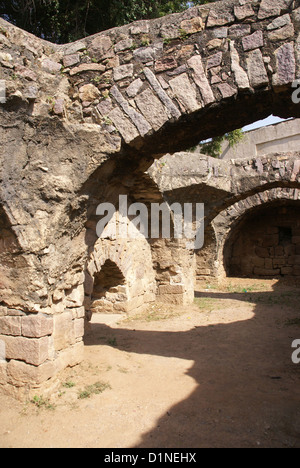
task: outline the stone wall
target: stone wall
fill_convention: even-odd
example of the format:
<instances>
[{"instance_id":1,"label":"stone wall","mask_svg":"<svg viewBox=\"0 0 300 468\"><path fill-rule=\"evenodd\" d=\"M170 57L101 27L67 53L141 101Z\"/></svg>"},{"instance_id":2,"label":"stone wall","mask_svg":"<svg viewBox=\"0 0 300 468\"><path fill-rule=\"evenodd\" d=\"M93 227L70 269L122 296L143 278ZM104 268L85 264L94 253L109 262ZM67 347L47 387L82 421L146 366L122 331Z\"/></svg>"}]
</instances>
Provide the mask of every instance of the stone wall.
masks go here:
<instances>
[{"instance_id":1,"label":"stone wall","mask_svg":"<svg viewBox=\"0 0 300 468\"><path fill-rule=\"evenodd\" d=\"M291 276L300 278L300 204L296 206L282 206L265 208L262 213L256 213L255 216L248 216L248 219L231 234L224 251L226 269L229 276L248 277L272 277L270 278Z\"/></svg>"},{"instance_id":2,"label":"stone wall","mask_svg":"<svg viewBox=\"0 0 300 468\"><path fill-rule=\"evenodd\" d=\"M243 140L232 148L226 142L223 147L223 151L221 158L228 160L233 159L237 159L262 157L275 152L280 153L280 152L299 151L300 149L300 119L293 119L273 125L271 125L250 131L244 133Z\"/></svg>"}]
</instances>

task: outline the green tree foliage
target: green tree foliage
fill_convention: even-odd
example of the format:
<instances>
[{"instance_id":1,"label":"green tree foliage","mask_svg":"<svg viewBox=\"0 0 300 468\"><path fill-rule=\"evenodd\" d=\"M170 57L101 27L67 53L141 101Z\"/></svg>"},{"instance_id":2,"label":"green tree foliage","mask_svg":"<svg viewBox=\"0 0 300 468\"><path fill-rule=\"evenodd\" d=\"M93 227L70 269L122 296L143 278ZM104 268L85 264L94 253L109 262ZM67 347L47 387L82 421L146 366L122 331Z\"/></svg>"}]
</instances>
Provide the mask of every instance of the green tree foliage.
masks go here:
<instances>
[{"instance_id":1,"label":"green tree foliage","mask_svg":"<svg viewBox=\"0 0 300 468\"><path fill-rule=\"evenodd\" d=\"M207 0L184 1L178 0L157 0L153 1L145 0L23 0L0 0L0 16L19 27L47 40L57 43L66 43L118 26L142 19L150 19L176 12L180 12L192 5L207 3Z\"/></svg>"},{"instance_id":2,"label":"green tree foliage","mask_svg":"<svg viewBox=\"0 0 300 468\"><path fill-rule=\"evenodd\" d=\"M244 136L243 132L240 128L231 132L227 133L223 136L216 137L207 142L200 144L200 149L201 153L215 158L219 158L222 153L222 145L226 140L231 148L232 148L243 140Z\"/></svg>"},{"instance_id":3,"label":"green tree foliage","mask_svg":"<svg viewBox=\"0 0 300 468\"><path fill-rule=\"evenodd\" d=\"M157 18L168 14L180 12L190 7L200 4L204 4L220 0L196 0L192 1L182 0L107 0L0 0L0 17L33 34L54 43L68 43L97 33L115 27L130 23L137 20ZM220 157L222 143L226 139L232 147L242 139L242 130L237 130L226 135L214 138L201 146L201 152L214 157Z\"/></svg>"}]
</instances>

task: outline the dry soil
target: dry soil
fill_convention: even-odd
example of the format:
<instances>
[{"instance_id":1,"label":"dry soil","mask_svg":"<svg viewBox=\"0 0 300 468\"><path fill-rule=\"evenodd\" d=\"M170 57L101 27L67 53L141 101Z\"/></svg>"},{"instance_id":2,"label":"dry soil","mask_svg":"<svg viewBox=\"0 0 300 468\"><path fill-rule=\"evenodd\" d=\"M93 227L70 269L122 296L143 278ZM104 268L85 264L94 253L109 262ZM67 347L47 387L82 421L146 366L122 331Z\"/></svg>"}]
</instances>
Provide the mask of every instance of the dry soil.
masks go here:
<instances>
[{"instance_id":1,"label":"dry soil","mask_svg":"<svg viewBox=\"0 0 300 468\"><path fill-rule=\"evenodd\" d=\"M7 396L0 396L0 448L139 448L264 447L300 447L300 365L292 362L292 342L300 337L300 289L287 282L229 279L219 286L207 283L198 285L194 304L187 307L156 305L138 316L125 320L123 316L100 315L94 316L85 336L85 359L81 365L65 371L60 375L61 387L49 400L38 393L32 402L19 402Z\"/></svg>"}]
</instances>

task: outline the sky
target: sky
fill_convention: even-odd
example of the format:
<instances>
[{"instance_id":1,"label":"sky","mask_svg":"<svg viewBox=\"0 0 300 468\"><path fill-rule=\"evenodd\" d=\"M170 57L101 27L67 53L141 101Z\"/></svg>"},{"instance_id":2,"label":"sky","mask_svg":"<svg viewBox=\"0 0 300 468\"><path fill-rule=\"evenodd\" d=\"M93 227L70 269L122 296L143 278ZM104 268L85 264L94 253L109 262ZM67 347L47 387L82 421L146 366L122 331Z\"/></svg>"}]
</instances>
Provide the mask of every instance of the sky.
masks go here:
<instances>
[{"instance_id":1,"label":"sky","mask_svg":"<svg viewBox=\"0 0 300 468\"><path fill-rule=\"evenodd\" d=\"M266 126L278 123L283 121L286 119L282 119L278 117L276 117L272 115L273 116L270 116L266 119L258 121L254 123L243 128L243 131L248 131L252 130Z\"/></svg>"}]
</instances>

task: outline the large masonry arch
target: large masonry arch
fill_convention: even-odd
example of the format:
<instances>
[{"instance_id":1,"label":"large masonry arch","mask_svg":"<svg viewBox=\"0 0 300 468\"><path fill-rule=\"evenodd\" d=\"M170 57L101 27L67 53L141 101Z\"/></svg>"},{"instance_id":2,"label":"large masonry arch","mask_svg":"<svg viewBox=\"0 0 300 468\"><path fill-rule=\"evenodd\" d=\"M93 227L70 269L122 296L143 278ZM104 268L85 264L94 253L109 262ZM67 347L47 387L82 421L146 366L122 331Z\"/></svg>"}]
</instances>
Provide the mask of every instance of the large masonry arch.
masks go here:
<instances>
[{"instance_id":1,"label":"large masonry arch","mask_svg":"<svg viewBox=\"0 0 300 468\"><path fill-rule=\"evenodd\" d=\"M90 227L94 208L99 201L115 203L121 187L134 190L137 182L153 163L167 153L185 150L203 140L243 126L273 113L281 117L300 117L300 106L292 100L294 80L300 77L300 1L280 0L275 4L269 0L251 1L242 6L238 0L226 0L193 8L182 13L151 21L142 21L64 45L50 44L0 20L0 79L6 83L6 103L0 105L1 131L0 201L19 246L19 255L26 258L27 266L23 287L13 292L13 301L1 296L0 339L7 344L10 358L0 364L0 385L7 390L13 388L22 396L30 388L52 382L59 370L82 360L83 343L85 267L94 247L87 242L87 231ZM225 166L211 164L210 158L206 159L208 177L200 177L204 193L213 195L208 224L226 207L258 192L256 188L265 180L265 190L286 185L285 175L290 177L288 186L296 188L299 178L299 158L296 154L283 172L278 155L279 167L265 174L264 166L272 162L258 161L239 166L227 163L226 186L220 187L220 175ZM17 315L33 323L29 336L15 335L11 329ZM184 271L189 271L187 259L180 272L173 272L176 283L170 288L159 288L170 295L192 280L181 278ZM25 337L32 357L18 353ZM176 186L163 196L169 200L176 195Z\"/></svg>"},{"instance_id":2,"label":"large masonry arch","mask_svg":"<svg viewBox=\"0 0 300 468\"><path fill-rule=\"evenodd\" d=\"M232 231L224 245L223 256L224 266L227 276L261 278L275 278L286 277L294 279L299 278L300 274L300 259L297 253L299 252L299 223L300 205L298 200L289 201L285 198L279 199L278 199L252 210L248 210L247 216L244 217Z\"/></svg>"}]
</instances>

